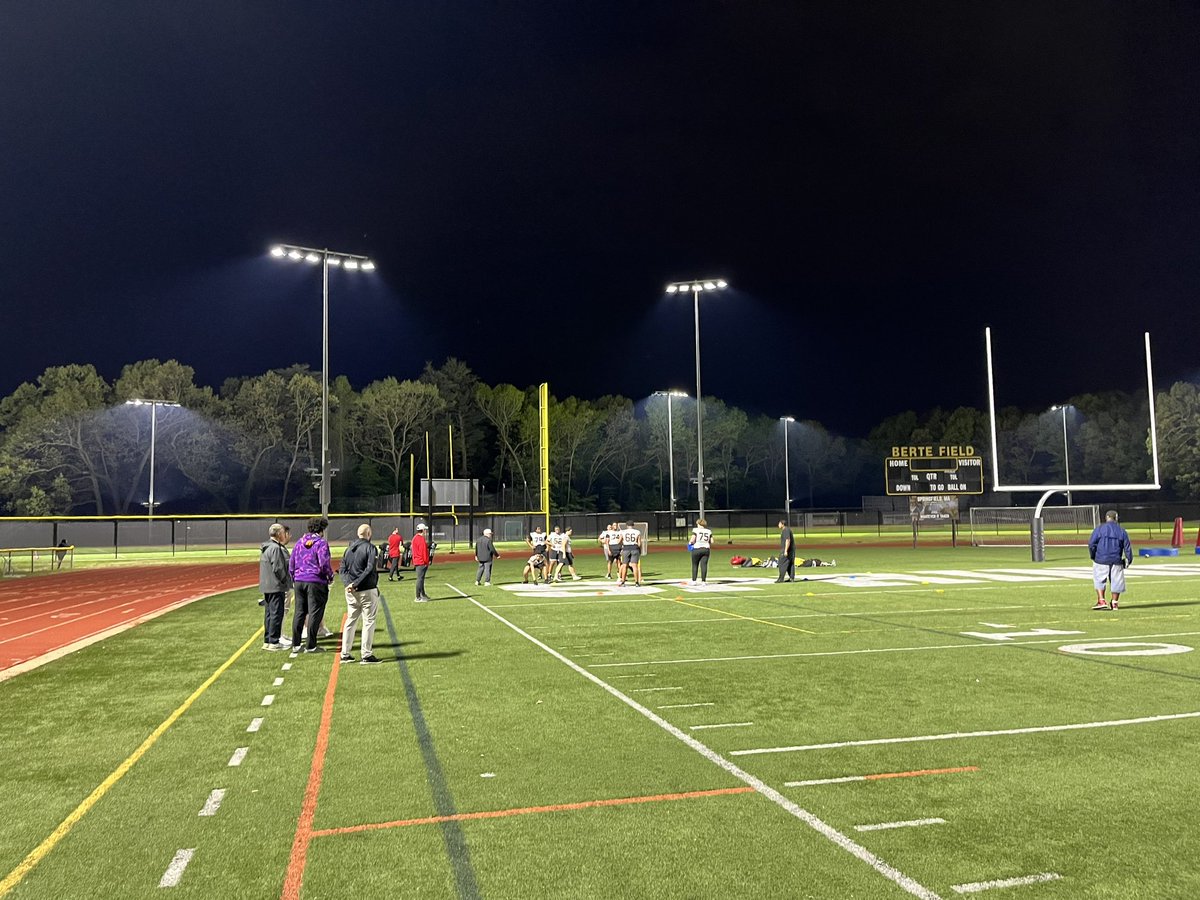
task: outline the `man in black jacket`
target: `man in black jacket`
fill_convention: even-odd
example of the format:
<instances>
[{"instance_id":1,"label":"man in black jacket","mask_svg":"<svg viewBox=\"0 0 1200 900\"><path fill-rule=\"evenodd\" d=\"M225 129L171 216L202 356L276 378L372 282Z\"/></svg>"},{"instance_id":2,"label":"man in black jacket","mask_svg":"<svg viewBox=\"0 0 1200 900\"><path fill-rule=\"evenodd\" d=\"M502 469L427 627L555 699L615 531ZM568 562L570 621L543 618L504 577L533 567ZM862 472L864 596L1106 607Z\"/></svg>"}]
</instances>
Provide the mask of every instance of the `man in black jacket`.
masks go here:
<instances>
[{"instance_id":1,"label":"man in black jacket","mask_svg":"<svg viewBox=\"0 0 1200 900\"><path fill-rule=\"evenodd\" d=\"M493 561L500 556L494 545L491 528L485 528L480 538L476 541L475 550L475 558L478 564L475 585L491 586L491 581Z\"/></svg>"},{"instance_id":2,"label":"man in black jacket","mask_svg":"<svg viewBox=\"0 0 1200 900\"><path fill-rule=\"evenodd\" d=\"M370 664L381 662L372 652L377 607L379 602L377 564L377 549L371 542L372 532L369 525L363 524L357 529L357 540L351 543L345 552L340 568L340 575L346 588L347 619L343 630L340 661L347 662L353 661L352 649L359 618L363 621L361 664Z\"/></svg>"},{"instance_id":3,"label":"man in black jacket","mask_svg":"<svg viewBox=\"0 0 1200 900\"><path fill-rule=\"evenodd\" d=\"M264 599L264 650L281 650L281 633L286 593L292 586L289 570L289 555L285 545L285 527L277 522L269 527L269 540L262 544L260 555L260 586Z\"/></svg>"}]
</instances>

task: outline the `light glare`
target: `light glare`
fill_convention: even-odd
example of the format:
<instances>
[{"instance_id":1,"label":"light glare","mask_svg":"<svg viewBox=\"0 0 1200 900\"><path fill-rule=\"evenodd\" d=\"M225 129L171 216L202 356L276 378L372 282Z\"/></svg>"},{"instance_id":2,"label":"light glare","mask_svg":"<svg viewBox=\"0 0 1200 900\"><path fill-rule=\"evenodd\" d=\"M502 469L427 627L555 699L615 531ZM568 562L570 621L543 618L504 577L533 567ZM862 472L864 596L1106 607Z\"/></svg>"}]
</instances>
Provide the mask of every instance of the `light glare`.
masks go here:
<instances>
[{"instance_id":1,"label":"light glare","mask_svg":"<svg viewBox=\"0 0 1200 900\"><path fill-rule=\"evenodd\" d=\"M270 255L277 258L285 256L285 251L283 247L278 245L271 248Z\"/></svg>"},{"instance_id":2,"label":"light glare","mask_svg":"<svg viewBox=\"0 0 1200 900\"><path fill-rule=\"evenodd\" d=\"M346 269L355 269L359 268L359 264L357 260L348 259L344 261L343 266Z\"/></svg>"},{"instance_id":3,"label":"light glare","mask_svg":"<svg viewBox=\"0 0 1200 900\"><path fill-rule=\"evenodd\" d=\"M287 254L290 259L297 260L302 259L302 254L297 250L292 250Z\"/></svg>"}]
</instances>

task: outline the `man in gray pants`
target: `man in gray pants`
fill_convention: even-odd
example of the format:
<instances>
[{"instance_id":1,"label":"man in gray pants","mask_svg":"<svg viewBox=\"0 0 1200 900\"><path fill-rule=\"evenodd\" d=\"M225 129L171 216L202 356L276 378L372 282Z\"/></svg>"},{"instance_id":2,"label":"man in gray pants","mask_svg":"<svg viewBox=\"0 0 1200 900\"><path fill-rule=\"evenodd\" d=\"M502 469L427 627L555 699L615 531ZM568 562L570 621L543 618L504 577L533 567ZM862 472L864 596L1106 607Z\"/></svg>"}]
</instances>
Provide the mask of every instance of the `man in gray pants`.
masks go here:
<instances>
[{"instance_id":1,"label":"man in gray pants","mask_svg":"<svg viewBox=\"0 0 1200 900\"><path fill-rule=\"evenodd\" d=\"M357 530L357 540L351 543L345 552L339 572L346 588L347 616L342 635L340 661L345 662L353 661L352 649L356 627L361 616L363 625L361 664L371 664L381 662L373 653L373 641L379 595L378 589L377 550L371 542L372 530L368 524L361 524Z\"/></svg>"},{"instance_id":2,"label":"man in gray pants","mask_svg":"<svg viewBox=\"0 0 1200 900\"><path fill-rule=\"evenodd\" d=\"M264 624L265 628L263 650L277 650L281 648L281 632L286 594L292 585L289 570L289 555L284 543L285 527L278 523L270 525L268 542L262 543L260 557L260 586L264 599Z\"/></svg>"},{"instance_id":3,"label":"man in gray pants","mask_svg":"<svg viewBox=\"0 0 1200 900\"><path fill-rule=\"evenodd\" d=\"M492 539L493 531L489 528L485 528L481 536L477 541L475 547L475 556L478 566L475 585L479 586L482 582L484 586L491 586L493 561L501 556L496 549Z\"/></svg>"}]
</instances>

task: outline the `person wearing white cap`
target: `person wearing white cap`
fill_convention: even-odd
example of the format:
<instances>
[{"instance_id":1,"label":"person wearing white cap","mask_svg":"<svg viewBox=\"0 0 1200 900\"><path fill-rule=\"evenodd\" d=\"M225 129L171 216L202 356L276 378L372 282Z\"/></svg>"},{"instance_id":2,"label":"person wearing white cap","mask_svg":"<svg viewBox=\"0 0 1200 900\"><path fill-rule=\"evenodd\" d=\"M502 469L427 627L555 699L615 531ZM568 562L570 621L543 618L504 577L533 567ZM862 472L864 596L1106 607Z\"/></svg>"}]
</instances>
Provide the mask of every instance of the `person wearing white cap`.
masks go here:
<instances>
[{"instance_id":1,"label":"person wearing white cap","mask_svg":"<svg viewBox=\"0 0 1200 900\"><path fill-rule=\"evenodd\" d=\"M495 546L492 537L493 531L489 528L485 528L475 545L475 558L478 563L478 568L475 581L475 585L491 586L491 580L493 563L500 555Z\"/></svg>"},{"instance_id":2,"label":"person wearing white cap","mask_svg":"<svg viewBox=\"0 0 1200 900\"><path fill-rule=\"evenodd\" d=\"M415 602L427 602L431 599L425 593L424 584L426 572L431 562L431 558L427 536L427 526L423 523L418 523L416 527L415 534L410 544L412 559L416 574L416 591Z\"/></svg>"}]
</instances>

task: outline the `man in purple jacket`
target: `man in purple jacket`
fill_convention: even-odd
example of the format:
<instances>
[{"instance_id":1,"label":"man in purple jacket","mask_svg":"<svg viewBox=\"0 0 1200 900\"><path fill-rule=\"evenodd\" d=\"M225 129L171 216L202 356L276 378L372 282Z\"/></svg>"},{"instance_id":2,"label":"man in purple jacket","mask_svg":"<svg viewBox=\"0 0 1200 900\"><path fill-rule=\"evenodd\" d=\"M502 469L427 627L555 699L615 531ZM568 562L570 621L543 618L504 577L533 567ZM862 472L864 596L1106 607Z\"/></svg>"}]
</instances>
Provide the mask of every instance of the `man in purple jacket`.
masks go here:
<instances>
[{"instance_id":1,"label":"man in purple jacket","mask_svg":"<svg viewBox=\"0 0 1200 900\"><path fill-rule=\"evenodd\" d=\"M289 571L294 585L295 603L292 631L293 656L300 652L304 633L307 628L307 641L306 652L317 652L325 649L316 645L318 629L322 621L329 594L329 587L334 577L329 546L323 535L329 521L318 516L309 520L306 533L296 542L289 560Z\"/></svg>"}]
</instances>

